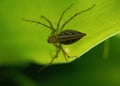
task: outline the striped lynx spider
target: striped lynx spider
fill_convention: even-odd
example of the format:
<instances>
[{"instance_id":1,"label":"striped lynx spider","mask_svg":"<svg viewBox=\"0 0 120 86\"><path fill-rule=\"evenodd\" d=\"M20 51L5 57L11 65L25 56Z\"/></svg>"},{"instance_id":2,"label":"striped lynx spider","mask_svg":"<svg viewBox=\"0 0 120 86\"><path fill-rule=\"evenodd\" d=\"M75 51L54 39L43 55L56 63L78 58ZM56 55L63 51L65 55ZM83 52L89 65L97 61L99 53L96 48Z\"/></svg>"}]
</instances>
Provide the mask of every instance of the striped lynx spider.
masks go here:
<instances>
[{"instance_id":1,"label":"striped lynx spider","mask_svg":"<svg viewBox=\"0 0 120 86\"><path fill-rule=\"evenodd\" d=\"M55 58L57 58L59 53L60 53L60 51L62 52L65 58L65 60L70 57L67 53L62 46L63 45L67 45L72 44L76 42L86 35L87 34L78 31L69 29L67 30L63 30L65 26L66 25L73 19L77 16L92 9L95 5L92 5L91 7L76 13L72 16L60 26L61 21L65 13L70 9L72 5L71 5L63 11L57 23L57 27L55 28L50 20L45 17L46 16L41 16L41 18L42 18L48 22L50 24L48 25L47 25L41 22L32 20L25 19L23 18L24 21L35 23L39 24L48 28L51 30L51 33L47 40L48 43L53 44L56 48L56 52L49 64L40 69L40 70L46 67L47 67L47 66L52 64Z\"/></svg>"}]
</instances>

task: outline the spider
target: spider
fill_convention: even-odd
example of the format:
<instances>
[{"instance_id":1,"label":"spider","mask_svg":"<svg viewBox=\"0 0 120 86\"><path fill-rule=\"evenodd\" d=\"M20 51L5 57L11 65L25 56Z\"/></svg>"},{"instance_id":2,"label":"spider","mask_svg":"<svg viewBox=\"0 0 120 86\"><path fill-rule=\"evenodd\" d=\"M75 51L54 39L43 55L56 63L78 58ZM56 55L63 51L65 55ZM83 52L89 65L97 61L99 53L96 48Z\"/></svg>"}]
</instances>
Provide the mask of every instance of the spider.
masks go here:
<instances>
[{"instance_id":1,"label":"spider","mask_svg":"<svg viewBox=\"0 0 120 86\"><path fill-rule=\"evenodd\" d=\"M66 61L69 57L70 57L67 53L62 46L63 45L67 45L72 44L76 42L86 35L87 34L74 30L69 30L71 29L65 30L63 30L65 26L66 25L73 19L77 16L85 12L87 12L87 11L92 9L95 5L95 4L91 6L91 7L76 13L72 16L66 21L64 23L61 27L60 25L61 21L65 13L70 9L72 5L71 5L63 11L57 23L57 27L55 29L53 26L52 22L44 16L41 16L41 18L42 18L48 22L50 24L48 25L47 25L41 22L32 20L25 19L23 18L24 21L35 23L39 24L48 28L51 30L51 33L47 40L48 43L53 44L56 48L56 52L49 64L44 67L39 70L41 70L48 66L49 65L51 65L55 59L56 57L57 59L59 52L60 54L60 50L62 52L65 58Z\"/></svg>"}]
</instances>

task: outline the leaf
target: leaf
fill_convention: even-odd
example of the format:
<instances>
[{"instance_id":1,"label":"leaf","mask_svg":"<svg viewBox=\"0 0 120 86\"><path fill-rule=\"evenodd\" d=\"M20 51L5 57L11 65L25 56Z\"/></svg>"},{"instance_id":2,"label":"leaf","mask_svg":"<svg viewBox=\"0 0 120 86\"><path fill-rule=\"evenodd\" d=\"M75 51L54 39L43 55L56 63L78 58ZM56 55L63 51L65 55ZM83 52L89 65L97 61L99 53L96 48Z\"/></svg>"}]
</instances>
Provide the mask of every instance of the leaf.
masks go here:
<instances>
[{"instance_id":1,"label":"leaf","mask_svg":"<svg viewBox=\"0 0 120 86\"><path fill-rule=\"evenodd\" d=\"M70 17L75 13L88 8L90 7L94 4L96 4L96 6L91 10L78 16L69 23L67 25L64 29L72 29L86 33L87 35L78 42L74 43L75 44L63 46L63 48L67 51L70 56L75 56L79 57L100 43L109 38L119 33L120 31L120 15L119 17L120 13L119 7L120 5L118 0L109 0L111 1L106 0L102 0L98 1L94 0L83 0L85 1L80 0L68 1L70 0L62 1L63 0L58 1L54 0L50 1L46 0L36 0L32 1L32 0L21 1L17 1L11 0L13 1L0 1L0 9L1 13L0 20L1 25L0 34L1 35L0 40L1 40L0 47L0 65L19 65L28 63L32 62L40 64L48 64L51 60L54 55L55 55L56 51L55 47L51 44L47 43L47 39L50 35L50 30L40 25L37 25L23 21L23 20L20 19L23 18L40 21L46 24L47 24L47 22L40 18L39 20L39 15L43 15L52 21L55 27L58 20L58 19L61 14L61 12L71 4L73 3L74 4L70 10L66 13L62 21L62 24ZM65 63L73 61L73 60L77 58L69 58L67 62L65 59L62 53L60 53L58 57L58 58L55 59L53 63ZM65 4L62 3L64 2Z\"/></svg>"}]
</instances>

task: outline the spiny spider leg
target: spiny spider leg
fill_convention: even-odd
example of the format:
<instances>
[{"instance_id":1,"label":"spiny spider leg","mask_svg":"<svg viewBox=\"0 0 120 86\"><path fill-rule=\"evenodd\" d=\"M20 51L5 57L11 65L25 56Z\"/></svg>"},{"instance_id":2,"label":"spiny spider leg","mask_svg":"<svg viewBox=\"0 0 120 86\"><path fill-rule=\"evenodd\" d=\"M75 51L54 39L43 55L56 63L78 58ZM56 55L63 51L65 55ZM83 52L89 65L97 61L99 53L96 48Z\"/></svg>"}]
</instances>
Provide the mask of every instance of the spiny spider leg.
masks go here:
<instances>
[{"instance_id":1,"label":"spiny spider leg","mask_svg":"<svg viewBox=\"0 0 120 86\"><path fill-rule=\"evenodd\" d=\"M60 45L59 47L62 52L64 56L66 61L68 61L66 60L70 57L67 53L63 48L61 44Z\"/></svg>"},{"instance_id":2,"label":"spiny spider leg","mask_svg":"<svg viewBox=\"0 0 120 86\"><path fill-rule=\"evenodd\" d=\"M29 22L40 24L46 27L51 29L52 31L53 29L51 27L43 23L37 21L25 19L23 17L22 20Z\"/></svg>"},{"instance_id":3,"label":"spiny spider leg","mask_svg":"<svg viewBox=\"0 0 120 86\"><path fill-rule=\"evenodd\" d=\"M60 23L65 13L65 11L66 13L68 9L69 10L72 6L73 4L70 5L70 6L63 11L58 21L57 25L57 29L56 30L58 31Z\"/></svg>"},{"instance_id":4,"label":"spiny spider leg","mask_svg":"<svg viewBox=\"0 0 120 86\"><path fill-rule=\"evenodd\" d=\"M56 30L53 26L52 22L50 20L43 16L40 17L44 19L50 24L52 31L53 32L57 31Z\"/></svg>"},{"instance_id":5,"label":"spiny spider leg","mask_svg":"<svg viewBox=\"0 0 120 86\"><path fill-rule=\"evenodd\" d=\"M95 4L93 5L89 8L77 13L76 13L65 22L60 29L60 31L64 28L66 24L72 20L72 19L81 14L90 10L94 7L95 7Z\"/></svg>"},{"instance_id":6,"label":"spiny spider leg","mask_svg":"<svg viewBox=\"0 0 120 86\"><path fill-rule=\"evenodd\" d=\"M50 65L52 64L55 59L56 58L57 58L60 51L60 48L58 48L58 45L54 44L54 45L56 48L56 53L50 62L50 63L43 67L38 71L40 71L46 68Z\"/></svg>"}]
</instances>

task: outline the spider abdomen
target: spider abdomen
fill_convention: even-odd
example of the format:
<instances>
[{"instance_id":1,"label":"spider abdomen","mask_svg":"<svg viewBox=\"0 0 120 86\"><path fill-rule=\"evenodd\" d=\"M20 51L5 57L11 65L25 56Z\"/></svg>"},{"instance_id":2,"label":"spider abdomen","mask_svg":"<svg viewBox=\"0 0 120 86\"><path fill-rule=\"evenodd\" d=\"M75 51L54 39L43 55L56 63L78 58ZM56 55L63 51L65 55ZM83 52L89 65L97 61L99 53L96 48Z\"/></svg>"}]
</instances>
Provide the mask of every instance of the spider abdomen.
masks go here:
<instances>
[{"instance_id":1,"label":"spider abdomen","mask_svg":"<svg viewBox=\"0 0 120 86\"><path fill-rule=\"evenodd\" d=\"M60 32L57 37L57 38L59 42L60 43L66 45L74 43L81 39L82 37L86 35L87 34L74 30L65 30L61 32Z\"/></svg>"}]
</instances>

